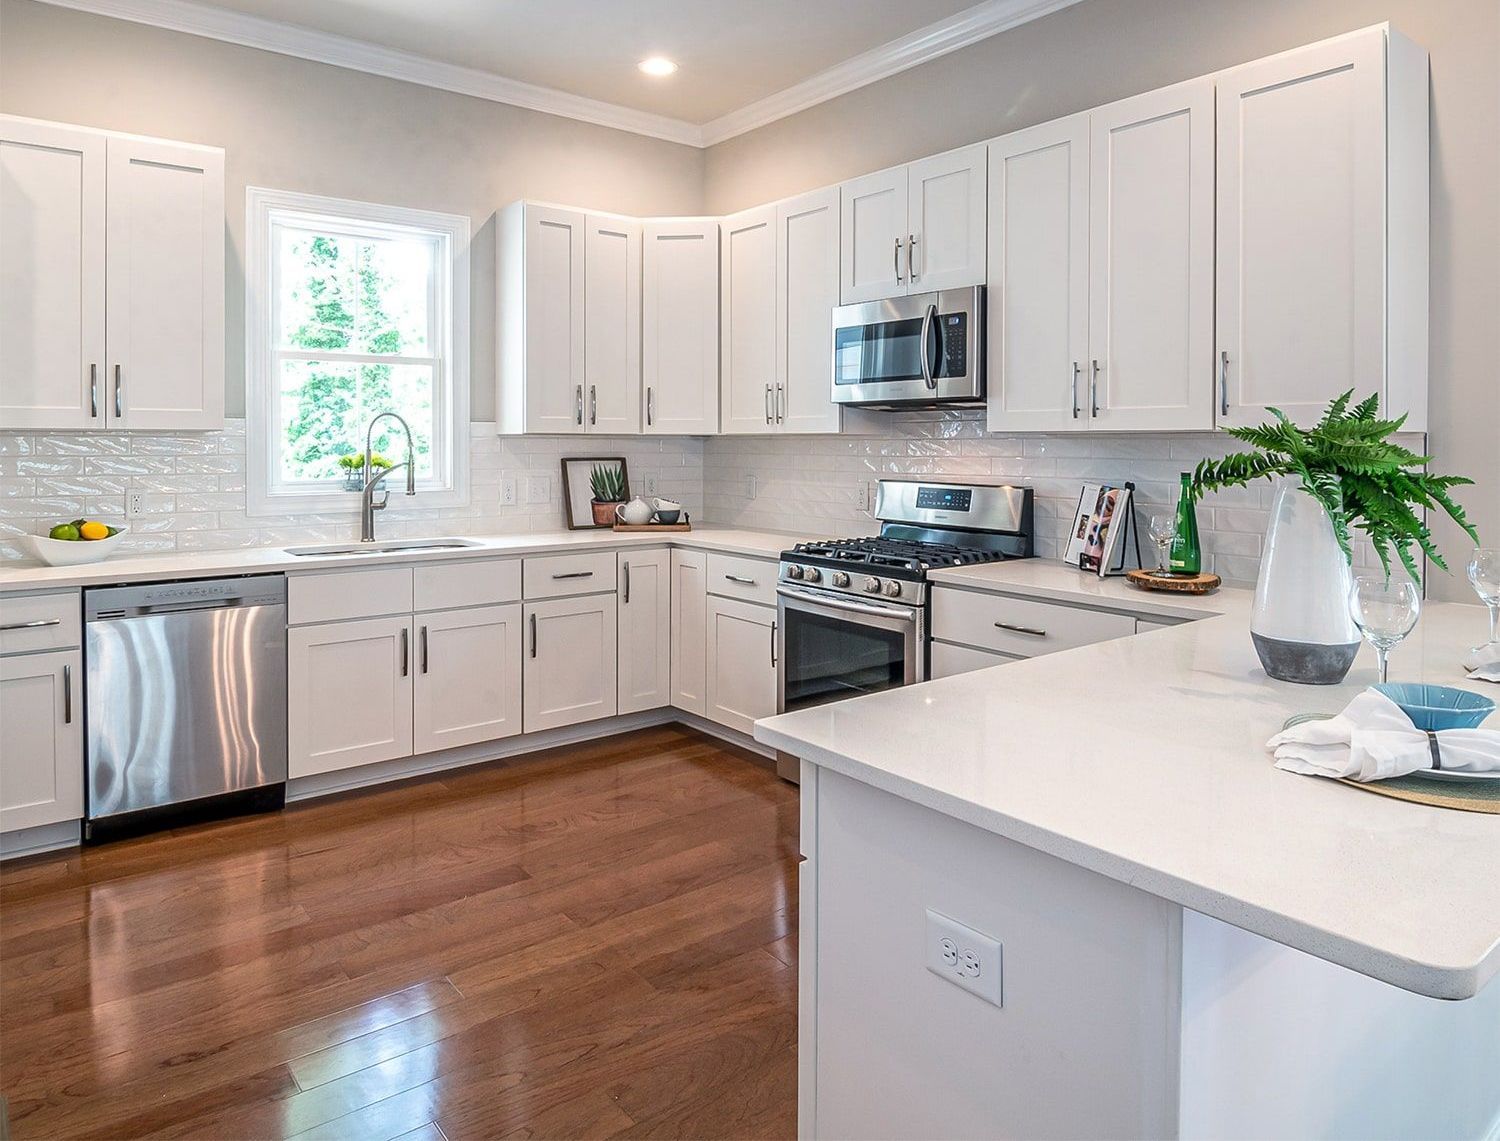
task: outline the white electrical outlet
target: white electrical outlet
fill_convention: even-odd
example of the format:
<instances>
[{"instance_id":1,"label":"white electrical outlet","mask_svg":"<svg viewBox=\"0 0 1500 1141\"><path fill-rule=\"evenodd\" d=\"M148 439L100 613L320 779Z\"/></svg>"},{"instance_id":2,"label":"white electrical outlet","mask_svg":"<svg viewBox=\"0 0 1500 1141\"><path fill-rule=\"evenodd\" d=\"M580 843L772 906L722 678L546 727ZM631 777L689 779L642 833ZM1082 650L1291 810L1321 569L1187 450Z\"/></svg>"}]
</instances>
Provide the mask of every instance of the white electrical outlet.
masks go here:
<instances>
[{"instance_id":1,"label":"white electrical outlet","mask_svg":"<svg viewBox=\"0 0 1500 1141\"><path fill-rule=\"evenodd\" d=\"M755 499L758 495L758 478L753 474L746 475L746 497L749 499Z\"/></svg>"},{"instance_id":2,"label":"white electrical outlet","mask_svg":"<svg viewBox=\"0 0 1500 1141\"><path fill-rule=\"evenodd\" d=\"M644 479L644 494L653 497L659 495L658 486L658 477L654 475L647 475Z\"/></svg>"},{"instance_id":3,"label":"white electrical outlet","mask_svg":"<svg viewBox=\"0 0 1500 1141\"><path fill-rule=\"evenodd\" d=\"M856 508L861 511L868 511L870 505L869 498L868 483L861 481L858 485L856 491Z\"/></svg>"},{"instance_id":4,"label":"white electrical outlet","mask_svg":"<svg viewBox=\"0 0 1500 1141\"><path fill-rule=\"evenodd\" d=\"M128 519L143 515L145 507L145 491L128 491L125 498L125 513Z\"/></svg>"},{"instance_id":5,"label":"white electrical outlet","mask_svg":"<svg viewBox=\"0 0 1500 1141\"><path fill-rule=\"evenodd\" d=\"M517 504L517 483L515 477L503 477L499 484L499 501L502 506L513 506Z\"/></svg>"},{"instance_id":6,"label":"white electrical outlet","mask_svg":"<svg viewBox=\"0 0 1500 1141\"><path fill-rule=\"evenodd\" d=\"M928 908L926 916L925 964L927 969L998 1007L1002 1007L1002 959L1001 944L996 940Z\"/></svg>"},{"instance_id":7,"label":"white electrical outlet","mask_svg":"<svg viewBox=\"0 0 1500 1141\"><path fill-rule=\"evenodd\" d=\"M550 478L544 475L532 475L527 478L527 502L531 504L544 504L550 502Z\"/></svg>"}]
</instances>

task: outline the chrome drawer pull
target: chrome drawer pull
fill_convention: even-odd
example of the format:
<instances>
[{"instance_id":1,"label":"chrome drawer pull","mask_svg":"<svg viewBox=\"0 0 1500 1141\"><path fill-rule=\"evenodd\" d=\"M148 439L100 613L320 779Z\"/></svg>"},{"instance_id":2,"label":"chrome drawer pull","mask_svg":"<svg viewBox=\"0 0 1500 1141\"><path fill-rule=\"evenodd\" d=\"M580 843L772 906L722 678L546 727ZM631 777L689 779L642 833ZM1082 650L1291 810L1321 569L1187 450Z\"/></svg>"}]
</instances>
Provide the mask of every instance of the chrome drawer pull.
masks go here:
<instances>
[{"instance_id":1,"label":"chrome drawer pull","mask_svg":"<svg viewBox=\"0 0 1500 1141\"><path fill-rule=\"evenodd\" d=\"M1039 637L1043 637L1047 636L1047 631L1043 629L1039 629L996 621L993 624L995 628Z\"/></svg>"},{"instance_id":2,"label":"chrome drawer pull","mask_svg":"<svg viewBox=\"0 0 1500 1141\"><path fill-rule=\"evenodd\" d=\"M8 631L56 626L61 624L61 618L52 618L0 625L0 631Z\"/></svg>"},{"instance_id":3,"label":"chrome drawer pull","mask_svg":"<svg viewBox=\"0 0 1500 1141\"><path fill-rule=\"evenodd\" d=\"M553 580L563 580L580 579L592 577L595 572L589 571L581 572L555 573L551 576Z\"/></svg>"},{"instance_id":4,"label":"chrome drawer pull","mask_svg":"<svg viewBox=\"0 0 1500 1141\"><path fill-rule=\"evenodd\" d=\"M71 675L71 665L65 664L63 668L64 702L64 724L71 724L73 720L72 686Z\"/></svg>"},{"instance_id":5,"label":"chrome drawer pull","mask_svg":"<svg viewBox=\"0 0 1500 1141\"><path fill-rule=\"evenodd\" d=\"M409 640L410 632L408 628L403 628L401 632L401 659L400 676L404 678L409 675L410 658L409 649Z\"/></svg>"},{"instance_id":6,"label":"chrome drawer pull","mask_svg":"<svg viewBox=\"0 0 1500 1141\"><path fill-rule=\"evenodd\" d=\"M756 585L756 580L750 577L743 576L732 574L725 574L725 580L739 584L752 586Z\"/></svg>"},{"instance_id":7,"label":"chrome drawer pull","mask_svg":"<svg viewBox=\"0 0 1500 1141\"><path fill-rule=\"evenodd\" d=\"M626 562L622 564L622 587L623 591L622 604L629 604L630 600L630 564Z\"/></svg>"}]
</instances>

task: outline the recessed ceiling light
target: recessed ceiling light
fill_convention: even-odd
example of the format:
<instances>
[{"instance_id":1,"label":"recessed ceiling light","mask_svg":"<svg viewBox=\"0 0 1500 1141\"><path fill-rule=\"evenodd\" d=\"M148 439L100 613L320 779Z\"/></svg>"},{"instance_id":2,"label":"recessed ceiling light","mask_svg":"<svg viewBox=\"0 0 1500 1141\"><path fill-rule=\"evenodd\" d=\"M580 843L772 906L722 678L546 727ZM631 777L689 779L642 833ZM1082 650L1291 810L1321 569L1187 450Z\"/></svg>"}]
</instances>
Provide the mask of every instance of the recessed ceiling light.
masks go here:
<instances>
[{"instance_id":1,"label":"recessed ceiling light","mask_svg":"<svg viewBox=\"0 0 1500 1141\"><path fill-rule=\"evenodd\" d=\"M655 77L663 77L670 76L678 70L678 65L671 60L661 56L652 56L641 61L638 65L639 70L645 74Z\"/></svg>"}]
</instances>

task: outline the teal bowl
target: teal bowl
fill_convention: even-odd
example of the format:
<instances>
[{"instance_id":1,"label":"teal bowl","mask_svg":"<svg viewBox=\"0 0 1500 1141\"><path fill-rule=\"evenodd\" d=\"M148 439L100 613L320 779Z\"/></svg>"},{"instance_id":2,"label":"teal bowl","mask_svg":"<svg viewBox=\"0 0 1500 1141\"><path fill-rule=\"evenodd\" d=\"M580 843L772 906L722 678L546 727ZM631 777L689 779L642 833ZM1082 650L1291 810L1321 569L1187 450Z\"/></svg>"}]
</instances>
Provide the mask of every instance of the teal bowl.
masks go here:
<instances>
[{"instance_id":1,"label":"teal bowl","mask_svg":"<svg viewBox=\"0 0 1500 1141\"><path fill-rule=\"evenodd\" d=\"M1420 683L1381 683L1373 687L1400 707L1418 730L1429 732L1476 727L1495 710L1495 702L1490 698L1460 688Z\"/></svg>"}]
</instances>

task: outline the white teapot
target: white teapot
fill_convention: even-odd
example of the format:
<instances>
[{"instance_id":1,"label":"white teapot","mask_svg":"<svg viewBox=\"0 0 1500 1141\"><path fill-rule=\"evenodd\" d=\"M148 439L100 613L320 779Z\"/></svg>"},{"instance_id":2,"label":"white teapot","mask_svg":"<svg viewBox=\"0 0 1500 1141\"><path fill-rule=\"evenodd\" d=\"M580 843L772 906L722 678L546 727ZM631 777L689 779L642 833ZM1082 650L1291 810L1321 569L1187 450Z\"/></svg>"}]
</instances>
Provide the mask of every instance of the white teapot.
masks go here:
<instances>
[{"instance_id":1,"label":"white teapot","mask_svg":"<svg viewBox=\"0 0 1500 1141\"><path fill-rule=\"evenodd\" d=\"M616 506L615 512L616 520L627 525L637 526L649 523L654 514L654 509L651 503L638 495L629 501Z\"/></svg>"}]
</instances>

